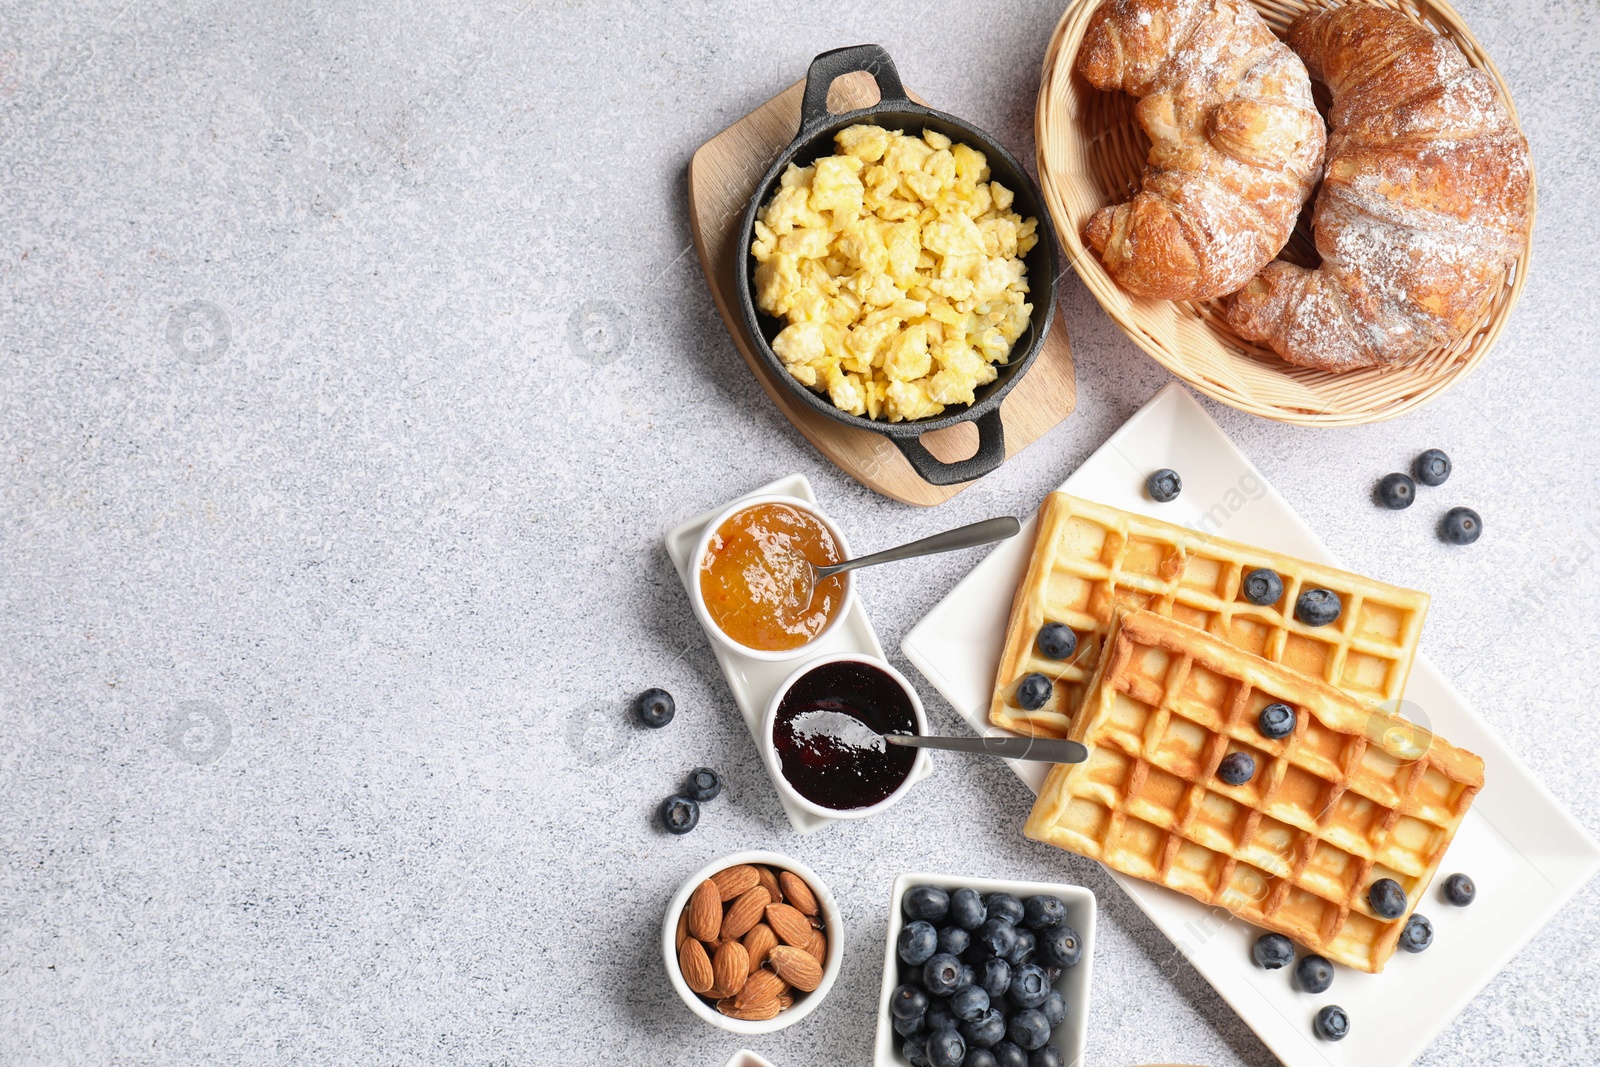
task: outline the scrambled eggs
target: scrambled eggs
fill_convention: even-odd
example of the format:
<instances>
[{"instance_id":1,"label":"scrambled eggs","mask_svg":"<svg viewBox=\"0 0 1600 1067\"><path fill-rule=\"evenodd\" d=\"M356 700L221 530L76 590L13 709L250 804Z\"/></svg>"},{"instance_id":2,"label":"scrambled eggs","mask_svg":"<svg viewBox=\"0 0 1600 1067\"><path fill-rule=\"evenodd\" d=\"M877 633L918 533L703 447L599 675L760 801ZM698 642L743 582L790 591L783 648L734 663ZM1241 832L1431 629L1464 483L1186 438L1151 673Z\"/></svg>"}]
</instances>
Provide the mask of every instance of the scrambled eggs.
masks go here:
<instances>
[{"instance_id":1,"label":"scrambled eggs","mask_svg":"<svg viewBox=\"0 0 1600 1067\"><path fill-rule=\"evenodd\" d=\"M836 153L805 167L789 165L773 198L759 210L751 252L757 261L754 298L760 310L788 321L771 345L792 375L851 414L897 421L936 416L949 404L972 404L975 389L994 380L1032 316L1023 257L1037 242L1037 220L1012 213L1013 192L990 178L984 154L928 129L918 138L872 125L854 125L836 134Z\"/></svg>"}]
</instances>

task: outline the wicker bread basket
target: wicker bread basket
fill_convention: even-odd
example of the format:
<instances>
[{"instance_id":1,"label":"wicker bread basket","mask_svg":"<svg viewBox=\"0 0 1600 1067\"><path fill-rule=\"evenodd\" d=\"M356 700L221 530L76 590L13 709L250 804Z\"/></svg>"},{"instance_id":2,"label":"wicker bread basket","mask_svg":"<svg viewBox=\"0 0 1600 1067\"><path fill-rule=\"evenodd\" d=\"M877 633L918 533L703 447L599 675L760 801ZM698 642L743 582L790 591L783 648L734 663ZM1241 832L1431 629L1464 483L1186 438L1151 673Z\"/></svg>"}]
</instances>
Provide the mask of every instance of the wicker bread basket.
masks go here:
<instances>
[{"instance_id":1,"label":"wicker bread basket","mask_svg":"<svg viewBox=\"0 0 1600 1067\"><path fill-rule=\"evenodd\" d=\"M1130 198L1138 187L1150 144L1134 119L1134 100L1125 93L1095 90L1074 68L1089 19L1102 0L1073 0L1057 27L1046 53L1036 118L1036 135L1040 181L1070 261L1095 298L1133 341L1172 372L1215 399L1249 413L1288 423L1327 426L1362 424L1392 418L1417 407L1446 390L1479 363L1500 334L1526 282L1531 248L1515 263L1475 329L1456 342L1403 365L1335 373L1293 366L1265 347L1238 337L1223 319L1219 301L1173 302L1131 296L1118 286L1082 238L1083 224L1098 208ZM1444 0L1353 0L1395 9L1454 41L1470 64L1486 71L1494 80L1515 122L1516 113L1503 78L1458 14ZM1337 6L1339 0L1251 0L1280 38L1298 16L1320 7ZM1281 257L1309 267L1318 262L1308 227L1309 210Z\"/></svg>"}]
</instances>

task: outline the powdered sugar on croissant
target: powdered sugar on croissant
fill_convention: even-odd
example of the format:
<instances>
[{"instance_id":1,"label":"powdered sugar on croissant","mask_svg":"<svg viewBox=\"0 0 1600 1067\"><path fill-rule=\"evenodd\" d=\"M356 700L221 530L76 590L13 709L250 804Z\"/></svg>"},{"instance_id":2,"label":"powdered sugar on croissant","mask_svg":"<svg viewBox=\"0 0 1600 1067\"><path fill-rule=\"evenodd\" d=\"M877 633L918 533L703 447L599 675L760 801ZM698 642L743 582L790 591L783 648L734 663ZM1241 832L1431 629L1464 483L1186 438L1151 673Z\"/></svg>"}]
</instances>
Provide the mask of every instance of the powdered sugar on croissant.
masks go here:
<instances>
[{"instance_id":1,"label":"powdered sugar on croissant","mask_svg":"<svg viewBox=\"0 0 1600 1067\"><path fill-rule=\"evenodd\" d=\"M1315 241L1324 262L1315 271L1275 262L1228 302L1227 321L1244 337L1265 342L1290 362L1335 372L1403 361L1459 339L1475 326L1527 242L1534 204L1528 147L1486 73L1472 68L1453 43L1389 9L1355 5L1306 16L1292 26L1289 42L1332 93L1327 171L1314 211Z\"/></svg>"},{"instance_id":2,"label":"powdered sugar on croissant","mask_svg":"<svg viewBox=\"0 0 1600 1067\"><path fill-rule=\"evenodd\" d=\"M1093 14L1077 59L1078 70L1099 89L1125 91L1140 98L1136 117L1152 142L1140 191L1129 202L1100 210L1087 223L1084 236L1122 287L1138 295L1177 300L1209 299L1235 291L1271 261L1287 241L1319 173L1326 133L1313 101L1309 76L1300 60L1275 37L1248 0L1108 0Z\"/></svg>"}]
</instances>

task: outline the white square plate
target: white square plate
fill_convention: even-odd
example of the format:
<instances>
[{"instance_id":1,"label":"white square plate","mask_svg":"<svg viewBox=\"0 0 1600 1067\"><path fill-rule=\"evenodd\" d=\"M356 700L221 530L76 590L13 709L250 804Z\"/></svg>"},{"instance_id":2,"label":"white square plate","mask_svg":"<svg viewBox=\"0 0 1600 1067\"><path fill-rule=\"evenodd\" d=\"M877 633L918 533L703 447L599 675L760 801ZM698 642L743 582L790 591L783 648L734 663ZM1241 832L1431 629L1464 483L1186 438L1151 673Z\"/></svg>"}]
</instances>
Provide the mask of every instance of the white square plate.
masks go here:
<instances>
[{"instance_id":1,"label":"white square plate","mask_svg":"<svg viewBox=\"0 0 1600 1067\"><path fill-rule=\"evenodd\" d=\"M1268 972L1253 966L1250 949L1259 929L1178 893L1114 873L1117 881L1283 1062L1291 1067L1407 1065L1600 866L1600 847L1502 744L1435 667L1419 654L1409 678L1404 713L1484 758L1486 782L1445 857L1440 873L1466 872L1477 882L1477 901L1465 909L1447 905L1433 886L1418 908L1436 927L1434 944L1422 954L1397 953L1380 976L1338 967L1330 992L1315 997L1295 990L1291 968ZM1337 560L1186 391L1174 382L1163 388L1060 487L1074 495L1336 567ZM901 651L979 733L1002 733L986 721L1015 587L1023 575L1033 542L1031 520L1020 535L997 548L906 636ZM1320 1041L1311 1029L1319 1007L1336 1003L1348 1010L1351 1035L1339 1044ZM1157 505L1142 492L1146 475L1165 466L1179 470L1185 487L1177 501ZM1037 792L1045 765L1012 763L1020 778Z\"/></svg>"},{"instance_id":2,"label":"white square plate","mask_svg":"<svg viewBox=\"0 0 1600 1067\"><path fill-rule=\"evenodd\" d=\"M884 660L882 647L858 595L854 595L847 615L803 655L780 661L759 660L733 651L706 635L753 739L760 743L764 715L779 686L809 658L849 652ZM818 503L808 481L803 475L795 474L748 492L727 504L681 524L666 535L666 548L688 593L690 558L707 523L738 501L761 495L780 494ZM790 803L780 792L779 799L792 825L799 833L808 834L838 820L810 813ZM913 782L931 773L931 761L924 761L920 773L913 769Z\"/></svg>"}]
</instances>

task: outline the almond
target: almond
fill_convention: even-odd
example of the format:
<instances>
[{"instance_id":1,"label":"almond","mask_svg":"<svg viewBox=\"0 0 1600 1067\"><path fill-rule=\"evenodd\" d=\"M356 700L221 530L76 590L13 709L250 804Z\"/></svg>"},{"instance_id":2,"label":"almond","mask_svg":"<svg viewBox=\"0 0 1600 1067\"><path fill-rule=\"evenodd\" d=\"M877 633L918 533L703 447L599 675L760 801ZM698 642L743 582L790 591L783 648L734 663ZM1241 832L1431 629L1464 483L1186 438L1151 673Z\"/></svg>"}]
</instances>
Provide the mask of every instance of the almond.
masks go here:
<instances>
[{"instance_id":1,"label":"almond","mask_svg":"<svg viewBox=\"0 0 1600 1067\"><path fill-rule=\"evenodd\" d=\"M735 999L738 1006L748 1009L777 998L787 992L789 987L775 972L765 969L760 969L751 973L743 988Z\"/></svg>"},{"instance_id":2,"label":"almond","mask_svg":"<svg viewBox=\"0 0 1600 1067\"><path fill-rule=\"evenodd\" d=\"M787 1010L793 1006L795 999L792 995L784 994L779 996L778 1001L780 1013Z\"/></svg>"},{"instance_id":3,"label":"almond","mask_svg":"<svg viewBox=\"0 0 1600 1067\"><path fill-rule=\"evenodd\" d=\"M762 1021L774 1018L780 1011L779 1001L775 998L761 1003L749 1009L740 1009L733 998L724 998L717 1001L716 1006L721 1013L730 1017L748 1021Z\"/></svg>"},{"instance_id":4,"label":"almond","mask_svg":"<svg viewBox=\"0 0 1600 1067\"><path fill-rule=\"evenodd\" d=\"M827 938L821 930L813 931L809 944L801 946L821 964L826 965L827 951Z\"/></svg>"},{"instance_id":5,"label":"almond","mask_svg":"<svg viewBox=\"0 0 1600 1067\"><path fill-rule=\"evenodd\" d=\"M731 940L739 938L749 931L761 918L770 901L770 897L766 890L757 885L749 889L735 900L728 908L721 921L720 936L722 940Z\"/></svg>"},{"instance_id":6,"label":"almond","mask_svg":"<svg viewBox=\"0 0 1600 1067\"><path fill-rule=\"evenodd\" d=\"M762 966L770 949L778 943L776 935L766 923L762 922L752 927L743 937L742 942L749 956L749 965L752 971Z\"/></svg>"},{"instance_id":7,"label":"almond","mask_svg":"<svg viewBox=\"0 0 1600 1067\"><path fill-rule=\"evenodd\" d=\"M693 939L686 939L679 950L678 960L682 977L691 990L700 994L706 994L714 985L714 975L712 963L700 942Z\"/></svg>"},{"instance_id":8,"label":"almond","mask_svg":"<svg viewBox=\"0 0 1600 1067\"><path fill-rule=\"evenodd\" d=\"M728 941L719 948L711 962L716 986L730 995L737 995L745 985L749 974L748 953L741 943L734 941Z\"/></svg>"},{"instance_id":9,"label":"almond","mask_svg":"<svg viewBox=\"0 0 1600 1067\"><path fill-rule=\"evenodd\" d=\"M759 883L759 875L752 865L738 865L719 872L710 879L717 884L722 902L727 902L736 898Z\"/></svg>"},{"instance_id":10,"label":"almond","mask_svg":"<svg viewBox=\"0 0 1600 1067\"><path fill-rule=\"evenodd\" d=\"M702 941L713 941L717 939L723 920L720 891L712 880L708 879L700 884L691 897L687 909L689 914L687 925L690 935Z\"/></svg>"},{"instance_id":11,"label":"almond","mask_svg":"<svg viewBox=\"0 0 1600 1067\"><path fill-rule=\"evenodd\" d=\"M802 946L808 944L812 931L810 923L806 917L790 905L784 904L771 904L765 907L766 921L782 943L793 946Z\"/></svg>"},{"instance_id":12,"label":"almond","mask_svg":"<svg viewBox=\"0 0 1600 1067\"><path fill-rule=\"evenodd\" d=\"M763 866L757 866L757 872L760 885L768 890L772 902L783 902L784 898L777 877L770 868Z\"/></svg>"},{"instance_id":13,"label":"almond","mask_svg":"<svg viewBox=\"0 0 1600 1067\"><path fill-rule=\"evenodd\" d=\"M772 949L769 955L769 963L778 976L795 988L807 992L814 990L820 985L823 975L822 964L804 949L786 945L779 945Z\"/></svg>"},{"instance_id":14,"label":"almond","mask_svg":"<svg viewBox=\"0 0 1600 1067\"><path fill-rule=\"evenodd\" d=\"M796 875L788 871L782 871L777 875L785 901L803 914L810 916L817 915L819 908L818 901L808 885Z\"/></svg>"},{"instance_id":15,"label":"almond","mask_svg":"<svg viewBox=\"0 0 1600 1067\"><path fill-rule=\"evenodd\" d=\"M688 938L687 924L688 914L687 906L680 914L675 935L675 948L681 950L684 943Z\"/></svg>"}]
</instances>

